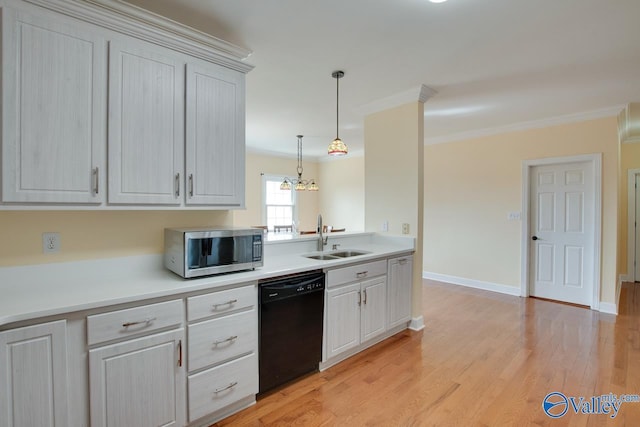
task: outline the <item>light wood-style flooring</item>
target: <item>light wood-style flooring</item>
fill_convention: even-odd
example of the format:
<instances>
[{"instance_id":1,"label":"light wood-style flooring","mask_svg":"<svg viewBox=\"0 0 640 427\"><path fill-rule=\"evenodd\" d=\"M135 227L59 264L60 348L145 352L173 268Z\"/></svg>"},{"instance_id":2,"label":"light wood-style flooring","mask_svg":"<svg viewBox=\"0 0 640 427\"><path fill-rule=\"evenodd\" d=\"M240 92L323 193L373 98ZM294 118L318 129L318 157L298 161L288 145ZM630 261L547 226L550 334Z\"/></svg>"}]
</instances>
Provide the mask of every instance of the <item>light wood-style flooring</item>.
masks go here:
<instances>
[{"instance_id":1,"label":"light wood-style flooring","mask_svg":"<svg viewBox=\"0 0 640 427\"><path fill-rule=\"evenodd\" d=\"M551 419L542 411L542 401L548 393L557 391L569 396L589 398L605 394L640 394L640 284L625 284L621 293L620 314L616 316L603 314L584 308L530 298L526 299L433 282L424 281L423 308L426 327L422 332L403 332L324 372L312 374L261 399L253 406L220 422L216 426L536 426L640 426L640 403L623 403L617 416L575 414L571 409L561 418Z\"/></svg>"}]
</instances>

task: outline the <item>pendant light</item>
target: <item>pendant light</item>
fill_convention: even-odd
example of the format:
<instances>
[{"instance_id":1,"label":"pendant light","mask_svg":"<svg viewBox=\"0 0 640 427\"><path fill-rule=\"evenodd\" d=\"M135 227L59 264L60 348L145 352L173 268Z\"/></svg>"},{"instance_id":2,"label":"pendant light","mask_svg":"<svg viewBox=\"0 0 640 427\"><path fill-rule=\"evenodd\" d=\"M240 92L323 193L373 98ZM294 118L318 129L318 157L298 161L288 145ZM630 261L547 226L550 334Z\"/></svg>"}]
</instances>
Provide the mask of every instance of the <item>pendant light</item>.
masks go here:
<instances>
[{"instance_id":1,"label":"pendant light","mask_svg":"<svg viewBox=\"0 0 640 427\"><path fill-rule=\"evenodd\" d=\"M291 178L285 177L283 181L280 186L280 190L290 190L293 184L295 191L318 191L319 188L314 179L306 180L302 178L303 169L302 164L302 141L303 135L297 135L298 141L297 173L298 177L296 178Z\"/></svg>"},{"instance_id":2,"label":"pendant light","mask_svg":"<svg viewBox=\"0 0 640 427\"><path fill-rule=\"evenodd\" d=\"M332 156L342 156L348 154L348 148L339 137L339 79L344 76L344 72L339 70L332 73L332 77L336 79L336 137L333 141L328 148L328 154Z\"/></svg>"}]
</instances>

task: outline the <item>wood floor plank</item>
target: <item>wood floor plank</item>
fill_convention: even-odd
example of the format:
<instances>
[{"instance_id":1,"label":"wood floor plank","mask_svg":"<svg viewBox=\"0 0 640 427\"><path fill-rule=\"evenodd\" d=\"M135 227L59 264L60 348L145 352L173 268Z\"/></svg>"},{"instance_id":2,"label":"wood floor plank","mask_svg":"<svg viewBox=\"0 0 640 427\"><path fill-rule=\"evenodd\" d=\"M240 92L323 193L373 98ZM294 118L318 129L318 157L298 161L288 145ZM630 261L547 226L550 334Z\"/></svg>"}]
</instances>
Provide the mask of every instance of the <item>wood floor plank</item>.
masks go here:
<instances>
[{"instance_id":1,"label":"wood floor plank","mask_svg":"<svg viewBox=\"0 0 640 427\"><path fill-rule=\"evenodd\" d=\"M570 397L590 397L608 394L640 394L640 285L624 283L617 317L584 308L535 299L526 299L424 280L423 311L426 327L422 332L405 331L321 373L312 374L259 399L257 404L214 425L217 426L573 426L640 426L640 403L623 403L615 419L603 414L576 414L571 408L562 418L552 419L542 409L542 401L549 392L560 392Z\"/></svg>"}]
</instances>

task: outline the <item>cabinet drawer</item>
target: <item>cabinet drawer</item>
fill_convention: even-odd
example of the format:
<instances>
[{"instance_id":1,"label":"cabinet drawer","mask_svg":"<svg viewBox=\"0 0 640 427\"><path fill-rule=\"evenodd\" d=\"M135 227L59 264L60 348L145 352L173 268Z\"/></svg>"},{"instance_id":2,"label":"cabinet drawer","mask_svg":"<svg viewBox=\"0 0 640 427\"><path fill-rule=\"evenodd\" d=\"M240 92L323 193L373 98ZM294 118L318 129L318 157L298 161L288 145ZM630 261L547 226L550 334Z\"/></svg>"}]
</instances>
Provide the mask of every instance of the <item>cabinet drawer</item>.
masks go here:
<instances>
[{"instance_id":1,"label":"cabinet drawer","mask_svg":"<svg viewBox=\"0 0 640 427\"><path fill-rule=\"evenodd\" d=\"M147 305L95 315L87 316L88 345L92 345L102 342L124 338L132 335L149 332L175 325L181 325L183 318L183 304L182 300L174 300L166 302Z\"/></svg>"},{"instance_id":2,"label":"cabinet drawer","mask_svg":"<svg viewBox=\"0 0 640 427\"><path fill-rule=\"evenodd\" d=\"M327 271L327 287L330 288L343 284L361 280L386 274L387 268L387 260L381 260L372 262L355 265L348 267Z\"/></svg>"},{"instance_id":3,"label":"cabinet drawer","mask_svg":"<svg viewBox=\"0 0 640 427\"><path fill-rule=\"evenodd\" d=\"M253 310L242 312L194 324L188 327L188 369L192 371L227 360L237 356L257 350L257 332L258 328L257 311Z\"/></svg>"},{"instance_id":4,"label":"cabinet drawer","mask_svg":"<svg viewBox=\"0 0 640 427\"><path fill-rule=\"evenodd\" d=\"M191 297L187 299L187 311L188 321L192 321L254 306L257 304L257 286L252 284L252 285Z\"/></svg>"},{"instance_id":5,"label":"cabinet drawer","mask_svg":"<svg viewBox=\"0 0 640 427\"><path fill-rule=\"evenodd\" d=\"M189 421L191 422L199 418L217 411L229 405L246 397L257 394L258 390L258 363L257 354L253 353L244 357L197 374L188 377L189 407Z\"/></svg>"}]
</instances>

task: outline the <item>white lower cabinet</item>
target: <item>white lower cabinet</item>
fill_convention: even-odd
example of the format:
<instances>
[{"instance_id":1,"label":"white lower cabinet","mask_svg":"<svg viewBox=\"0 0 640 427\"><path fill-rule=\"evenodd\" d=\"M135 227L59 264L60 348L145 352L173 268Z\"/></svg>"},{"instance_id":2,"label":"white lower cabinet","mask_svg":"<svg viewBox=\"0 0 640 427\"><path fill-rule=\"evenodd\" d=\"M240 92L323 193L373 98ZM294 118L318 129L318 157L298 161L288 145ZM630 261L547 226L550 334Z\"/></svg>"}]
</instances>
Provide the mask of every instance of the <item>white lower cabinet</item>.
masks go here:
<instances>
[{"instance_id":1,"label":"white lower cabinet","mask_svg":"<svg viewBox=\"0 0 640 427\"><path fill-rule=\"evenodd\" d=\"M87 323L88 342L100 345L89 349L90 410L92 427L138 427L181 426L186 423L185 390L184 328L180 327L184 314L182 299L163 303L153 304L88 316ZM173 324L171 331L156 331ZM100 340L112 340L118 338L121 342L108 341L101 344Z\"/></svg>"},{"instance_id":2,"label":"white lower cabinet","mask_svg":"<svg viewBox=\"0 0 640 427\"><path fill-rule=\"evenodd\" d=\"M90 369L91 423L93 427L134 427L183 426L185 417L184 402L184 370L182 366L181 345L184 338L184 329L178 329L96 349L90 351Z\"/></svg>"},{"instance_id":3,"label":"white lower cabinet","mask_svg":"<svg viewBox=\"0 0 640 427\"><path fill-rule=\"evenodd\" d=\"M187 298L188 338L188 375L187 379L188 403L188 421L194 425L209 425L254 402L258 389L258 340L257 287L256 282L236 288Z\"/></svg>"},{"instance_id":4,"label":"white lower cabinet","mask_svg":"<svg viewBox=\"0 0 640 427\"><path fill-rule=\"evenodd\" d=\"M413 271L413 256L404 256L388 260L388 308L387 327L392 328L407 322L411 319L412 303Z\"/></svg>"},{"instance_id":5,"label":"white lower cabinet","mask_svg":"<svg viewBox=\"0 0 640 427\"><path fill-rule=\"evenodd\" d=\"M240 400L257 393L258 362L256 353L251 353L240 358L193 375L189 375L188 380L189 406L189 420L193 421L218 411Z\"/></svg>"},{"instance_id":6,"label":"white lower cabinet","mask_svg":"<svg viewBox=\"0 0 640 427\"><path fill-rule=\"evenodd\" d=\"M412 254L403 256L366 262L326 271L325 312L323 342L323 354L320 370L325 369L406 328L411 317L412 279Z\"/></svg>"},{"instance_id":7,"label":"white lower cabinet","mask_svg":"<svg viewBox=\"0 0 640 427\"><path fill-rule=\"evenodd\" d=\"M387 277L383 275L371 279L332 288L330 282L326 294L324 344L323 361L326 361L375 338L386 331L386 323Z\"/></svg>"},{"instance_id":8,"label":"white lower cabinet","mask_svg":"<svg viewBox=\"0 0 640 427\"><path fill-rule=\"evenodd\" d=\"M67 397L68 393L66 331L66 320L62 320L9 330L0 333L0 427L68 426L68 412Z\"/></svg>"}]
</instances>

